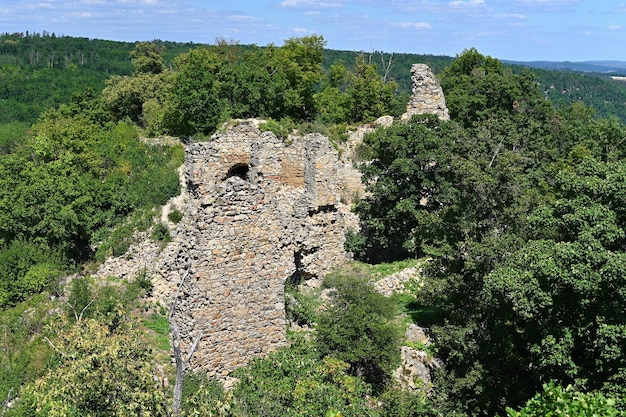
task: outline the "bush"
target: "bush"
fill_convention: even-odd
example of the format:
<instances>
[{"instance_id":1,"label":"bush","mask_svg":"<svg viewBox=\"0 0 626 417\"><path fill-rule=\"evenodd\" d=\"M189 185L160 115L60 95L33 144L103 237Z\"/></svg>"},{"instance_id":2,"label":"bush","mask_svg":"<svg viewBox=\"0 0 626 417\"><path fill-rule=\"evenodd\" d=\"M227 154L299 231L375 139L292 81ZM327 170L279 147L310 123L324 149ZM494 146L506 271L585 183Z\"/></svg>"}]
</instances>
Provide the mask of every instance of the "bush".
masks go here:
<instances>
[{"instance_id":1,"label":"bush","mask_svg":"<svg viewBox=\"0 0 626 417\"><path fill-rule=\"evenodd\" d=\"M285 307L287 319L296 324L302 326L311 325L317 321L317 312L318 304L314 296L306 294L299 290L299 286L287 283L285 287Z\"/></svg>"},{"instance_id":2,"label":"bush","mask_svg":"<svg viewBox=\"0 0 626 417\"><path fill-rule=\"evenodd\" d=\"M201 373L193 373L187 372L184 377L183 393L181 406L182 416L191 416L224 417L232 415L228 412L229 406L229 397L225 392L223 386L220 382Z\"/></svg>"},{"instance_id":3,"label":"bush","mask_svg":"<svg viewBox=\"0 0 626 417\"><path fill-rule=\"evenodd\" d=\"M396 388L390 388L383 393L379 399L382 404L381 409L381 416L388 417L425 417L441 415L432 406L424 396Z\"/></svg>"},{"instance_id":4,"label":"bush","mask_svg":"<svg viewBox=\"0 0 626 417\"><path fill-rule=\"evenodd\" d=\"M584 417L590 417L601 416L605 417L626 416L625 412L619 412L616 408L615 400L606 398L601 394L597 393L583 393L574 391L571 385L565 388L552 382L543 385L543 392L539 393L527 402L525 406L520 411L516 411L510 408L506 409L508 417L532 417L555 416Z\"/></svg>"},{"instance_id":5,"label":"bush","mask_svg":"<svg viewBox=\"0 0 626 417\"><path fill-rule=\"evenodd\" d=\"M263 131L269 131L275 134L279 139L286 140L289 134L294 130L296 126L294 122L289 118L283 118L279 121L270 118L265 122L260 124L260 129Z\"/></svg>"},{"instance_id":6,"label":"bush","mask_svg":"<svg viewBox=\"0 0 626 417\"><path fill-rule=\"evenodd\" d=\"M0 308L15 304L31 295L50 288L57 281L61 274L67 267L62 260L61 256L44 246L20 240L15 240L4 249L0 250Z\"/></svg>"},{"instance_id":7,"label":"bush","mask_svg":"<svg viewBox=\"0 0 626 417\"><path fill-rule=\"evenodd\" d=\"M167 225L161 222L159 222L154 225L152 233L152 238L157 241L162 243L166 243L171 241L171 237L169 229Z\"/></svg>"},{"instance_id":8,"label":"bush","mask_svg":"<svg viewBox=\"0 0 626 417\"><path fill-rule=\"evenodd\" d=\"M366 252L366 242L365 237L361 234L350 229L346 233L345 238L344 249L348 252L352 253L354 258L358 260L363 260L365 256Z\"/></svg>"},{"instance_id":9,"label":"bush","mask_svg":"<svg viewBox=\"0 0 626 417\"><path fill-rule=\"evenodd\" d=\"M117 329L113 331L109 326L92 319L87 319L58 334L53 343L59 351L57 357L59 365L37 380L22 387L16 412L30 416L66 417L91 416L117 416L121 417L166 415L166 400L165 395L154 378L154 370L152 366L152 351L147 346L141 330L133 319L129 318Z\"/></svg>"},{"instance_id":10,"label":"bush","mask_svg":"<svg viewBox=\"0 0 626 417\"><path fill-rule=\"evenodd\" d=\"M333 356L350 364L350 374L363 376L369 382L382 386L390 380L392 371L400 364L400 344L402 336L400 325L394 321L397 309L394 302L374 290L372 286L366 279L356 276L335 276L326 279L324 285L335 289L331 294L330 304L321 314L318 322L316 340L320 354Z\"/></svg>"},{"instance_id":11,"label":"bush","mask_svg":"<svg viewBox=\"0 0 626 417\"><path fill-rule=\"evenodd\" d=\"M255 358L248 367L238 369L235 374L239 381L233 390L232 413L238 416L272 416L317 417L327 415L330 411L346 417L362 417L378 415L369 405L369 387L359 378L347 374L348 364L338 359L329 357L320 360L312 344L300 341L290 347L273 353L264 358Z\"/></svg>"},{"instance_id":12,"label":"bush","mask_svg":"<svg viewBox=\"0 0 626 417\"><path fill-rule=\"evenodd\" d=\"M177 224L182 220L183 214L181 211L175 208L176 209L174 209L168 213L168 220L175 224Z\"/></svg>"}]
</instances>

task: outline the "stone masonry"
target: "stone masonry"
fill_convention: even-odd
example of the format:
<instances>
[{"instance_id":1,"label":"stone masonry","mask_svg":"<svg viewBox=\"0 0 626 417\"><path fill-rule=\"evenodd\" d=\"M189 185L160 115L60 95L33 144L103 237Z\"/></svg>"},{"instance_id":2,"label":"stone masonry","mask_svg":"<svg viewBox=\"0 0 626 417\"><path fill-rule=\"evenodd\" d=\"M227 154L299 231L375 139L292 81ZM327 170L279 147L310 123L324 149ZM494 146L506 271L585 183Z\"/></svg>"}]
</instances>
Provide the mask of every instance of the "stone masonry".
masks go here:
<instances>
[{"instance_id":1,"label":"stone masonry","mask_svg":"<svg viewBox=\"0 0 626 417\"><path fill-rule=\"evenodd\" d=\"M434 114L443 120L449 120L449 115L442 88L430 68L425 64L413 64L411 68L412 78L412 94L409 102L407 106L407 112L402 115L402 121L408 121L414 114Z\"/></svg>"},{"instance_id":2,"label":"stone masonry","mask_svg":"<svg viewBox=\"0 0 626 417\"><path fill-rule=\"evenodd\" d=\"M202 335L190 366L223 380L235 369L247 363L252 357L273 351L286 343L284 288L286 280L322 276L332 268L349 260L349 255L344 251L345 229L358 227L358 220L339 200L342 191L337 169L339 165L338 154L326 137L315 134L289 137L289 146L270 132L261 132L252 121L245 121L215 136L208 142L191 144L186 148L185 175L189 197L183 220L178 224L174 240L159 258L161 265L153 268L153 280L167 300L175 300L174 318L180 330L184 356L195 338Z\"/></svg>"}]
</instances>

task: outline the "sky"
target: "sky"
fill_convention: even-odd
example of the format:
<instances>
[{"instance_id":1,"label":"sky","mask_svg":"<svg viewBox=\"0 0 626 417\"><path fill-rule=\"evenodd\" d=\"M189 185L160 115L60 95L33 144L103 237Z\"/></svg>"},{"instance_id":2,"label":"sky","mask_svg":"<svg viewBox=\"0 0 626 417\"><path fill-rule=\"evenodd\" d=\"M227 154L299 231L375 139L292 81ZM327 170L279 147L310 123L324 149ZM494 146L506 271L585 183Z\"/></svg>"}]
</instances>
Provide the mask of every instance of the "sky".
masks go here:
<instances>
[{"instance_id":1,"label":"sky","mask_svg":"<svg viewBox=\"0 0 626 417\"><path fill-rule=\"evenodd\" d=\"M156 40L213 44L219 39L263 46L272 43L280 47L286 39L312 35L322 35L330 49L370 52L374 51L455 56L470 48L476 48L481 54L500 59L526 62L544 60L555 61L626 60L626 0L320 0L39 0L0 0L0 33L33 32L70 36L133 42Z\"/></svg>"}]
</instances>

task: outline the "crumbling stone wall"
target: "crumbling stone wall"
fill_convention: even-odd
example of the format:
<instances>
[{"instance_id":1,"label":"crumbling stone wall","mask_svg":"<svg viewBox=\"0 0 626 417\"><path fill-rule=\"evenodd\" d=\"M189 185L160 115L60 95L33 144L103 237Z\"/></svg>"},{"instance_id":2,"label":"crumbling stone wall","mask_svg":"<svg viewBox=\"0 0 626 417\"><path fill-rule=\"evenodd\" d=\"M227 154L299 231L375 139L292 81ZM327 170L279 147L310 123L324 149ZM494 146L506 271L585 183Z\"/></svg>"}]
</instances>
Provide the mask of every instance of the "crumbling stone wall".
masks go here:
<instances>
[{"instance_id":1,"label":"crumbling stone wall","mask_svg":"<svg viewBox=\"0 0 626 417\"><path fill-rule=\"evenodd\" d=\"M326 137L315 134L290 138L291 144L287 145L270 132L261 132L251 120L214 136L210 142L190 144L187 148L185 166L189 199L183 219L176 229L174 242L167 247L161 259L162 264L154 269L158 288L167 294L166 299L175 300L174 319L178 324L185 349L189 349L194 339L202 335L190 366L223 379L254 356L268 353L284 345L286 341L284 294L285 281L291 277L319 277L350 258L344 250L345 232L348 227L358 227L358 220L339 200L342 190L337 171L339 164L338 154Z\"/></svg>"},{"instance_id":2,"label":"crumbling stone wall","mask_svg":"<svg viewBox=\"0 0 626 417\"><path fill-rule=\"evenodd\" d=\"M407 112L402 115L402 121L408 121L414 114L434 114L443 120L449 120L449 115L442 88L430 68L425 64L413 64L411 68L412 78L412 92L410 100L407 106Z\"/></svg>"}]
</instances>

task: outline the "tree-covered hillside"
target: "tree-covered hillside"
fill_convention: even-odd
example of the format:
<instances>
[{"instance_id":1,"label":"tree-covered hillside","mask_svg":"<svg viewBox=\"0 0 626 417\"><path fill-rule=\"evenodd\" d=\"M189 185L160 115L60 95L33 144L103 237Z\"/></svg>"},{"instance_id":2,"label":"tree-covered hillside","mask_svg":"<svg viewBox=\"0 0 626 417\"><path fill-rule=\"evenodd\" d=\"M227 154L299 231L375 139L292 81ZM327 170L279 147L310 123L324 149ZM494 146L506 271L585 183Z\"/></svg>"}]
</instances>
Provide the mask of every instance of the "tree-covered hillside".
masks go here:
<instances>
[{"instance_id":1,"label":"tree-covered hillside","mask_svg":"<svg viewBox=\"0 0 626 417\"><path fill-rule=\"evenodd\" d=\"M132 69L128 56L135 47L134 43L59 36L46 32L42 33L0 34L0 123L15 121L34 122L39 114L45 109L68 103L73 93L80 93L91 87L96 93L103 88L106 80L113 75L131 75ZM561 70L543 70L538 68L533 70L544 93L557 106L579 101L595 109L600 117L613 115L626 122L626 83L613 80L605 74L593 74ZM357 58L376 65L379 74L389 80L394 80L401 91L409 93L411 88L410 68L413 63L427 63L437 75L442 72L453 58L444 56L358 51L343 51L324 49L322 65L327 72L333 64L341 63L353 71ZM167 68L173 68L175 57L199 46L215 48L228 42L217 40L215 45L205 45L154 40L155 44L162 48L164 63ZM515 72L521 70L523 66L511 65ZM242 50L249 49L251 45L237 45Z\"/></svg>"}]
</instances>

